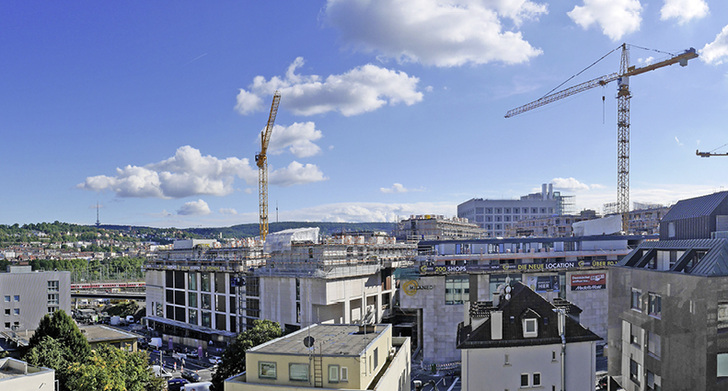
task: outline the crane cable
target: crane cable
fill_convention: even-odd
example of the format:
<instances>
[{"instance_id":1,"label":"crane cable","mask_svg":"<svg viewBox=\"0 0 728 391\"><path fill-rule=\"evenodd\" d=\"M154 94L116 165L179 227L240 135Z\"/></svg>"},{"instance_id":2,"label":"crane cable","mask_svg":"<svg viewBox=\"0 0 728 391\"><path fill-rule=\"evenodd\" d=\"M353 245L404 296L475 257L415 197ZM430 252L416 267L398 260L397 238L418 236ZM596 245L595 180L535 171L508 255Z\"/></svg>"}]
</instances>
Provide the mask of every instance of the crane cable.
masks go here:
<instances>
[{"instance_id":1,"label":"crane cable","mask_svg":"<svg viewBox=\"0 0 728 391\"><path fill-rule=\"evenodd\" d=\"M570 77L566 80L548 92L540 98L538 99L541 99L550 94L571 80L578 76L598 63L608 56L612 53L621 48L621 44L620 46L612 50L591 64L587 67Z\"/></svg>"}]
</instances>

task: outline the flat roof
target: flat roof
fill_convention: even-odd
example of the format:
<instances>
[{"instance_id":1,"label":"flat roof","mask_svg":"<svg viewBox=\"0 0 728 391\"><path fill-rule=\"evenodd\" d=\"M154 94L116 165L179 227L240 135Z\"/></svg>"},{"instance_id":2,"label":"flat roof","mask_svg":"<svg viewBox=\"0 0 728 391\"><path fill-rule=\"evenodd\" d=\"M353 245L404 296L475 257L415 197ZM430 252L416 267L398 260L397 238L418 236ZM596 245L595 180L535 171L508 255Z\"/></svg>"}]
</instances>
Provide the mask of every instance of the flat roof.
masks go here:
<instances>
[{"instance_id":1,"label":"flat roof","mask_svg":"<svg viewBox=\"0 0 728 391\"><path fill-rule=\"evenodd\" d=\"M139 335L111 327L100 325L92 325L88 326L79 326L79 328L89 343L96 343L108 341L129 340L135 340L141 336Z\"/></svg>"},{"instance_id":2,"label":"flat roof","mask_svg":"<svg viewBox=\"0 0 728 391\"><path fill-rule=\"evenodd\" d=\"M314 340L315 353L327 356L360 356L372 342L381 336L384 330L392 326L387 324L374 325L375 331L371 331L372 325L366 327L370 328L365 333L360 331L363 326L355 325L343 325L317 324L306 328L250 349L249 352L267 354L307 355L313 353L313 348L309 348L304 345L304 339L311 336Z\"/></svg>"}]
</instances>

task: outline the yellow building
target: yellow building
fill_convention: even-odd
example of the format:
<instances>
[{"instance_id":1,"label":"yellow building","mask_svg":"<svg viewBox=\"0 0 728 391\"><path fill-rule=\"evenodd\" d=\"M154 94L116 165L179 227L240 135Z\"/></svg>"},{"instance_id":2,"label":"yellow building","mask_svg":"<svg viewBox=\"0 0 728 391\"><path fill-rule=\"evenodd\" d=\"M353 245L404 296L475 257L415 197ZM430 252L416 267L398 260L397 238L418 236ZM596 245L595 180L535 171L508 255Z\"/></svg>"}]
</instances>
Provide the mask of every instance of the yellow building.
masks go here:
<instances>
[{"instance_id":1,"label":"yellow building","mask_svg":"<svg viewBox=\"0 0 728 391\"><path fill-rule=\"evenodd\" d=\"M255 347L246 352L246 364L248 371L225 380L225 391L279 390L283 387L288 390L304 390L312 388L356 390L410 391L410 339L406 337L392 337L392 325L384 324L363 326L353 325L337 325L322 324L311 326Z\"/></svg>"}]
</instances>

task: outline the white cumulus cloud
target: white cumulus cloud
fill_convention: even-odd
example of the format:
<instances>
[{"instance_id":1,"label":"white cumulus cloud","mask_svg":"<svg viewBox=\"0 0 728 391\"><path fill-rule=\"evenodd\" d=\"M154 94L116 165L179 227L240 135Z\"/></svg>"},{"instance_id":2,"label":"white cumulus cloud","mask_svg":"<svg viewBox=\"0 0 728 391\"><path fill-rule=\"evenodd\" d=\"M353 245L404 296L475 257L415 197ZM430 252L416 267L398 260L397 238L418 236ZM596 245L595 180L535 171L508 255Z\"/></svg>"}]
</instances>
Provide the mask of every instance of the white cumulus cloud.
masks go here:
<instances>
[{"instance_id":1,"label":"white cumulus cloud","mask_svg":"<svg viewBox=\"0 0 728 391\"><path fill-rule=\"evenodd\" d=\"M286 212L284 219L291 221L315 221L338 222L397 222L402 218L407 218L411 215L426 214L439 214L447 216L455 216L457 209L457 203L442 203L430 202L393 204L381 203L355 203L338 203L322 205Z\"/></svg>"},{"instance_id":2,"label":"white cumulus cloud","mask_svg":"<svg viewBox=\"0 0 728 391\"><path fill-rule=\"evenodd\" d=\"M220 208L218 212L223 215L238 215L238 213L236 209L232 208Z\"/></svg>"},{"instance_id":3,"label":"white cumulus cloud","mask_svg":"<svg viewBox=\"0 0 728 391\"><path fill-rule=\"evenodd\" d=\"M242 179L249 185L257 184L258 176L256 167L251 165L247 159L240 159L233 157L222 159L211 156L202 156L200 151L190 146L179 147L174 156L160 162L139 166L128 165L123 168L117 168L115 176L98 175L89 177L76 187L86 190L115 192L118 197L157 198L181 198L190 196L205 195L224 196L234 192L234 183L236 178ZM300 164L294 161L287 168L269 173L270 183L288 186L301 183L308 183L325 179L316 165L307 165L299 169ZM284 178L277 183L273 178Z\"/></svg>"},{"instance_id":4,"label":"white cumulus cloud","mask_svg":"<svg viewBox=\"0 0 728 391\"><path fill-rule=\"evenodd\" d=\"M272 184L282 186L288 186L323 181L327 179L316 165L310 164L302 164L293 160L287 167L275 171L269 174L269 183Z\"/></svg>"},{"instance_id":5,"label":"white cumulus cloud","mask_svg":"<svg viewBox=\"0 0 728 391\"><path fill-rule=\"evenodd\" d=\"M271 134L268 152L270 154L280 154L286 149L295 156L300 158L314 156L320 152L320 147L313 142L322 138L322 132L316 129L314 122L306 122L304 123L295 123L287 127L275 125ZM260 143L260 135L257 142Z\"/></svg>"},{"instance_id":6,"label":"white cumulus cloud","mask_svg":"<svg viewBox=\"0 0 728 391\"><path fill-rule=\"evenodd\" d=\"M339 75L330 75L325 78L315 75L299 75L294 72L303 65L303 59L299 56L290 66L284 78L275 76L268 80L261 76L256 76L247 90L241 88L237 98L236 110L243 115L263 109L262 104L257 104L251 95L261 99L270 97L277 89L281 94L281 106L297 115L307 116L336 111L345 116L351 116L375 110L387 104L394 105L402 103L410 106L423 100L423 94L416 89L420 79L408 75L404 72L392 70L369 64L357 67Z\"/></svg>"},{"instance_id":7,"label":"white cumulus cloud","mask_svg":"<svg viewBox=\"0 0 728 391\"><path fill-rule=\"evenodd\" d=\"M666 0L660 11L660 20L677 19L679 24L684 24L693 19L699 19L708 15L709 11L707 3L703 0Z\"/></svg>"},{"instance_id":8,"label":"white cumulus cloud","mask_svg":"<svg viewBox=\"0 0 728 391\"><path fill-rule=\"evenodd\" d=\"M327 22L340 31L344 41L353 47L368 52L374 52L401 62L418 62L423 64L444 67L501 62L509 64L522 63L543 52L539 49L532 47L523 37L520 31L506 31L500 18L510 18L516 26L527 20L537 19L541 14L547 13L547 5L522 0L328 0L324 13Z\"/></svg>"},{"instance_id":9,"label":"white cumulus cloud","mask_svg":"<svg viewBox=\"0 0 728 391\"><path fill-rule=\"evenodd\" d=\"M714 41L705 45L700 52L700 57L705 63L717 65L722 64L728 57L728 25L726 25L719 34L718 33Z\"/></svg>"},{"instance_id":10,"label":"white cumulus cloud","mask_svg":"<svg viewBox=\"0 0 728 391\"><path fill-rule=\"evenodd\" d=\"M557 189L567 191L573 191L571 192L588 190L590 189L589 185L583 183L572 177L567 178L554 178L551 182L556 190Z\"/></svg>"},{"instance_id":11,"label":"white cumulus cloud","mask_svg":"<svg viewBox=\"0 0 728 391\"><path fill-rule=\"evenodd\" d=\"M584 0L584 6L575 6L572 11L568 12L568 15L572 20L586 30L594 24L598 25L604 34L614 41L620 40L625 35L639 30L641 22L641 16L642 6L639 0Z\"/></svg>"},{"instance_id":12,"label":"white cumulus cloud","mask_svg":"<svg viewBox=\"0 0 728 391\"><path fill-rule=\"evenodd\" d=\"M204 200L200 199L195 201L188 202L184 204L177 210L177 214L182 215L207 215L211 213L210 209L207 203Z\"/></svg>"},{"instance_id":13,"label":"white cumulus cloud","mask_svg":"<svg viewBox=\"0 0 728 391\"><path fill-rule=\"evenodd\" d=\"M408 189L404 187L401 183L394 183L392 187L390 188L380 188L381 193L405 193L409 191Z\"/></svg>"}]
</instances>

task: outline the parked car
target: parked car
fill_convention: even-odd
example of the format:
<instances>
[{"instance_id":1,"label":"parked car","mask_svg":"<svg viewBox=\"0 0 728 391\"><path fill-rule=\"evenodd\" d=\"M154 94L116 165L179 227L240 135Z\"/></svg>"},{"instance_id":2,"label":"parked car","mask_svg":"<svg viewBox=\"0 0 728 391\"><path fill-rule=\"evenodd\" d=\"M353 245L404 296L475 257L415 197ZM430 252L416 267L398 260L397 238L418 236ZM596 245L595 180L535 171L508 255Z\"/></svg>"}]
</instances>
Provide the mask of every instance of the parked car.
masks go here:
<instances>
[{"instance_id":1,"label":"parked car","mask_svg":"<svg viewBox=\"0 0 728 391\"><path fill-rule=\"evenodd\" d=\"M184 369L181 374L182 378L183 378L193 383L195 382L199 382L201 379L200 375L198 374L194 371L188 369Z\"/></svg>"},{"instance_id":2,"label":"parked car","mask_svg":"<svg viewBox=\"0 0 728 391\"><path fill-rule=\"evenodd\" d=\"M210 356L209 358L209 362L214 365L216 365L220 363L221 361L221 357L217 356Z\"/></svg>"},{"instance_id":3,"label":"parked car","mask_svg":"<svg viewBox=\"0 0 728 391\"><path fill-rule=\"evenodd\" d=\"M185 384L189 384L189 381L185 379L181 378L175 378L168 380L167 384L168 386L168 391L180 391L183 387Z\"/></svg>"}]
</instances>

